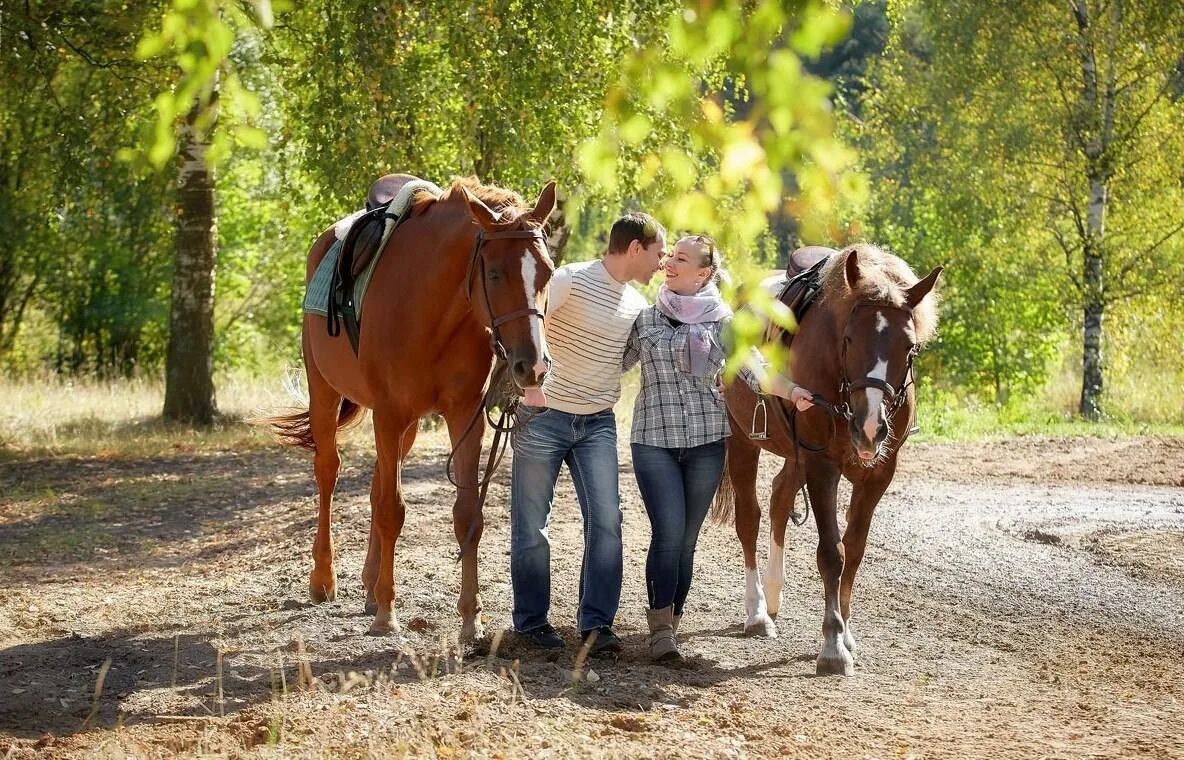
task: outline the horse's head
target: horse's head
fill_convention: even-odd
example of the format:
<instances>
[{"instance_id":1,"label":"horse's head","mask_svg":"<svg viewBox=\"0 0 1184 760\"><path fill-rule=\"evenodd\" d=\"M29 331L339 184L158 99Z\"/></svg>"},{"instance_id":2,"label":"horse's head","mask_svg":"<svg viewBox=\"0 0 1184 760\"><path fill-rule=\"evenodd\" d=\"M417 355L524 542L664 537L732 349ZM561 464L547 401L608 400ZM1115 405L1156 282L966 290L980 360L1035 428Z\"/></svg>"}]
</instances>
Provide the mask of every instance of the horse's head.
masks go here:
<instances>
[{"instance_id":1,"label":"horse's head","mask_svg":"<svg viewBox=\"0 0 1184 760\"><path fill-rule=\"evenodd\" d=\"M517 214L511 210L495 212L462 186L470 214L479 226L467 278L467 294L477 316L491 331L491 339L495 352L506 360L514 382L521 388L540 384L549 366L542 322L544 314L543 297L554 269L546 247L546 239L542 229L556 202L555 181L546 185L534 207Z\"/></svg>"},{"instance_id":2,"label":"horse's head","mask_svg":"<svg viewBox=\"0 0 1184 760\"><path fill-rule=\"evenodd\" d=\"M849 248L844 267L844 276L853 297L842 340L841 394L850 411L848 430L854 452L863 464L875 464L887 454L894 416L905 406L914 357L935 330L936 314L931 298L926 302L942 270L939 266L918 282L900 259L875 250L872 255L881 266L891 257L897 278L886 276L884 271L865 271L860 260L861 247ZM912 284L896 281L905 277L912 280Z\"/></svg>"}]
</instances>

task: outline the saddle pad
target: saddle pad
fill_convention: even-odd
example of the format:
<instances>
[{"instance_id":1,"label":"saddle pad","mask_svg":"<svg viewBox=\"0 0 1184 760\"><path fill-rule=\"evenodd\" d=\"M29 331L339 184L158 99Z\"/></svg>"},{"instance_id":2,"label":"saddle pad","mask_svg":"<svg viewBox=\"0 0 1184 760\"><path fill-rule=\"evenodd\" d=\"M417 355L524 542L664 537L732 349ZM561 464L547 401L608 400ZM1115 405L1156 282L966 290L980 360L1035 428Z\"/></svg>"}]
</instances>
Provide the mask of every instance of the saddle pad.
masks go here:
<instances>
[{"instance_id":1,"label":"saddle pad","mask_svg":"<svg viewBox=\"0 0 1184 760\"><path fill-rule=\"evenodd\" d=\"M342 241L338 239L333 244L320 263L307 287L303 305L303 312L324 316L328 317L328 305L330 297L330 284L335 270L342 245ZM360 287L364 293L363 283L369 280L369 266L355 284L354 296L356 301L361 296Z\"/></svg>"},{"instance_id":2,"label":"saddle pad","mask_svg":"<svg viewBox=\"0 0 1184 760\"><path fill-rule=\"evenodd\" d=\"M303 303L303 312L327 316L331 282L344 239L353 223L364 214L366 210L361 210L342 219L335 224L335 241L317 268L312 279L308 285ZM416 192L423 190L429 191L438 198L443 192L437 185L425 180L415 180L407 183L392 201L388 210L401 220ZM359 318L362 311L363 298L387 239L397 224L389 221L380 248L354 282L353 299Z\"/></svg>"}]
</instances>

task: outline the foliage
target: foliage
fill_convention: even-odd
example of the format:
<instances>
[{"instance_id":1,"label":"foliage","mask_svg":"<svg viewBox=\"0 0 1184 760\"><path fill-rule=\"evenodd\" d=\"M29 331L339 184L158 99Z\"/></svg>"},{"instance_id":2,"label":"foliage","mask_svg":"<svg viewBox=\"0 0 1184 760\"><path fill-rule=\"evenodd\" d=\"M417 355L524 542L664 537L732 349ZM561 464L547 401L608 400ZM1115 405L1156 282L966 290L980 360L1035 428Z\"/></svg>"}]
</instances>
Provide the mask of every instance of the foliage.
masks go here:
<instances>
[{"instance_id":1,"label":"foliage","mask_svg":"<svg viewBox=\"0 0 1184 760\"><path fill-rule=\"evenodd\" d=\"M256 20L264 27L271 27L274 11L286 9L286 3L274 3L280 7L273 9L271 0L253 0L255 15L248 14L235 2L228 0L174 0L162 15L159 31L147 33L140 39L135 51L137 59L145 60L167 55L181 70L173 88L157 95L153 103L156 115L142 150L124 149L119 153L126 161L144 157L158 170L175 157L177 148L176 134L180 117L196 107L200 115L196 125L200 139L209 133L212 147L206 159L214 166L226 158L234 144L259 149L267 144L267 134L252 122L260 116L261 108L257 96L244 86L233 64L232 54L237 31L250 26Z\"/></svg>"},{"instance_id":2,"label":"foliage","mask_svg":"<svg viewBox=\"0 0 1184 760\"><path fill-rule=\"evenodd\" d=\"M57 329L41 348L56 368L71 372L87 371L100 375L127 374L158 348L153 328L161 316L162 239L168 239L159 204L165 183L112 162L110 147L127 141L157 79L157 72L130 59L128 52L151 9L140 5L118 14L103 14L89 2L56 2L5 14L3 21L3 86L6 91L0 105L1 182L0 216L4 253L3 305L12 306L17 298L28 299L5 311L3 352L9 357L22 319L51 320Z\"/></svg>"},{"instance_id":3,"label":"foliage","mask_svg":"<svg viewBox=\"0 0 1184 760\"><path fill-rule=\"evenodd\" d=\"M988 391L1002 404L1013 390L1030 395L1046 381L1068 334L1085 332L1085 359L1089 364L1092 322L1113 371L1133 348L1112 340L1126 332L1114 317L1138 318L1136 311L1119 307L1132 298L1163 302L1184 275L1183 189L1175 157L1184 151L1184 136L1175 128L1184 112L1178 99L1181 50L1171 31L1184 23L1184 9L1179 4L1030 0L989 7L969 1L891 3L892 35L863 106L865 122L851 125L876 189L866 223L875 236L908 253L911 261L948 263L947 304L940 360L953 382ZM1101 88L1090 93L1090 70ZM1169 347L1140 345L1138 351Z\"/></svg>"},{"instance_id":4,"label":"foliage","mask_svg":"<svg viewBox=\"0 0 1184 760\"><path fill-rule=\"evenodd\" d=\"M475 174L484 181L503 184L529 195L554 176L568 190L580 191L584 183L573 158L576 146L600 127L604 91L617 78L621 59L634 47L661 45L662 20L679 8L675 0L631 0L610 4L576 0L543 4L494 0L455 4L415 3L380 6L354 0L306 6L288 16L288 22L276 32L273 50L285 91L285 136L300 146L306 166L334 211L352 210L373 178L396 170L444 183L457 174ZM664 134L681 135L681 124L665 124Z\"/></svg>"},{"instance_id":5,"label":"foliage","mask_svg":"<svg viewBox=\"0 0 1184 760\"><path fill-rule=\"evenodd\" d=\"M1182 50L1171 32L1184 26L1180 4L1027 0L987 8L964 0L870 0L847 6L819 2L628 0L620 2L489 0L458 4L172 0L143 3L49 0L4 6L0 15L0 364L6 369L97 376L152 375L164 361L173 239L175 172L154 168L168 163L181 114L220 88L216 142L219 252L216 276L216 367L264 372L297 358L304 252L318 230L357 206L370 180L388 171L409 171L440 182L468 172L532 195L552 175L574 196L568 261L599 255L609 223L626 207L653 211L672 230L715 234L737 279L751 283L796 242L841 244L862 237L888 246L920 271L943 263L943 330L921 360L921 375L946 416L959 404L997 425L1067 415L1083 373L1082 337L1091 296L1103 304L1107 411L1116 425L1139 419L1184 420L1170 389L1184 377L1179 341L1184 275L1184 196L1177 156L1184 155ZM1093 50L1101 80L1115 72L1114 130L1106 152L1090 148L1102 112L1081 99L1082 50ZM1102 234L1090 234L1089 194L1105 186ZM1104 261L1098 293L1084 279L1092 251ZM1084 35L1072 9L1089 8L1092 25Z\"/></svg>"},{"instance_id":6,"label":"foliage","mask_svg":"<svg viewBox=\"0 0 1184 760\"><path fill-rule=\"evenodd\" d=\"M772 213L788 203L803 223L803 236L817 241L831 236L822 220L842 196L860 196L865 188L857 175L848 171L854 155L835 138L827 83L804 72L800 56L814 57L845 34L849 18L817 2L784 3L767 0L755 3L725 2L690 4L667 22L668 45L636 49L625 63L621 78L607 96L605 129L582 150L582 163L591 178L612 191L635 184L658 200L658 213L673 230L692 230L713 235L732 255L732 266L744 274ZM736 339L732 369L760 339L761 327L753 314L741 312L733 322ZM740 298L784 323L791 318L760 288L756 273L748 271ZM696 163L685 150L654 132L654 123L680 122L690 138L691 155L707 157ZM731 113L724 83L742 99L752 99L744 115ZM631 175L620 170L622 156L636 169ZM793 185L786 184L786 172L792 172Z\"/></svg>"}]
</instances>

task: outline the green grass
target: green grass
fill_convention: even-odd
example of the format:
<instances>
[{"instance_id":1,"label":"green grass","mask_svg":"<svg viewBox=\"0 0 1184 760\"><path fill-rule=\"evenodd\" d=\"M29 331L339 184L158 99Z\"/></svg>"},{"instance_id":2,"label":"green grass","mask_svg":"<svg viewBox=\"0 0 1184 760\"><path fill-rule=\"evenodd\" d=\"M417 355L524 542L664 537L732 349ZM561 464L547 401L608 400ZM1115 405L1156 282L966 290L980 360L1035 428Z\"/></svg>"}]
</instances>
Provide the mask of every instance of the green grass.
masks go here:
<instances>
[{"instance_id":1,"label":"green grass","mask_svg":"<svg viewBox=\"0 0 1184 760\"><path fill-rule=\"evenodd\" d=\"M1047 399L1021 401L1001 406L992 405L946 393L923 389L918 398L918 424L921 429L914 439L921 441L944 441L977 440L1018 436L1074 437L1098 437L1109 438L1147 435L1184 436L1184 423L1171 420L1151 422L1129 414L1110 414L1100 422L1087 422L1077 416L1069 404L1052 405Z\"/></svg>"}]
</instances>

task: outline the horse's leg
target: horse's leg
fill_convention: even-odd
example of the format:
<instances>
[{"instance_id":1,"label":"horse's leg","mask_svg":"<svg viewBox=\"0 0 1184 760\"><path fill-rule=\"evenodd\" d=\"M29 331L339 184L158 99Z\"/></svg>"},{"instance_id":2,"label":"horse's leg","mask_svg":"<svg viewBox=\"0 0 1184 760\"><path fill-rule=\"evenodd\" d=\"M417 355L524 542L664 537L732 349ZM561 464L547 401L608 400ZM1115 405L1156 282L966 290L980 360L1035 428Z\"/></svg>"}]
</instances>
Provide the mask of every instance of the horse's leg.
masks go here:
<instances>
[{"instance_id":1,"label":"horse's leg","mask_svg":"<svg viewBox=\"0 0 1184 760\"><path fill-rule=\"evenodd\" d=\"M310 598L315 604L334 600L336 596L336 579L333 561L333 547L331 521L333 496L340 467L340 458L336 443L337 422L342 396L331 387L314 364L307 344L304 351L309 392L309 426L315 447L314 472L319 498L318 525L313 546L314 566L310 574L309 589Z\"/></svg>"},{"instance_id":2,"label":"horse's leg","mask_svg":"<svg viewBox=\"0 0 1184 760\"><path fill-rule=\"evenodd\" d=\"M839 604L839 587L844 561L844 547L840 539L836 511L837 488L840 472L834 463L822 457L813 457L806 464L806 483L813 507L819 535L817 562L823 584L825 604L822 628L823 646L816 663L816 674L837 674L849 676L854 674L854 661L843 642L844 623Z\"/></svg>"},{"instance_id":3,"label":"horse's leg","mask_svg":"<svg viewBox=\"0 0 1184 760\"><path fill-rule=\"evenodd\" d=\"M405 506L400 489L401 467L406 435L416 421L387 409L375 409L374 414L374 425L377 454L375 482L378 497L373 501L372 516L378 541L378 569L374 592L377 608L375 618L369 631L370 635L386 635L400 629L393 610L394 594L394 549L405 519Z\"/></svg>"},{"instance_id":4,"label":"horse's leg","mask_svg":"<svg viewBox=\"0 0 1184 760\"><path fill-rule=\"evenodd\" d=\"M745 570L745 634L775 638L777 634L775 625L769 616L756 562L756 545L760 522L760 507L758 502L756 484L760 452L759 448L753 445L742 435L734 435L728 438L727 465L735 496L735 525L737 534L742 546Z\"/></svg>"},{"instance_id":5,"label":"horse's leg","mask_svg":"<svg viewBox=\"0 0 1184 760\"><path fill-rule=\"evenodd\" d=\"M379 467L376 459L371 489L371 517L367 553L363 569L362 577L365 593L364 614L373 615L378 611L374 592L378 575L380 542L377 533L376 513L379 500ZM403 443L400 460L405 459L413 444L418 430L418 423L414 423L404 434Z\"/></svg>"},{"instance_id":6,"label":"horse's leg","mask_svg":"<svg viewBox=\"0 0 1184 760\"><path fill-rule=\"evenodd\" d=\"M457 608L461 618L460 642L464 643L485 636L480 618L482 606L478 590L478 547L483 531L483 515L478 500L478 471L483 433L485 428L480 396L465 404L459 404L445 414L453 450L453 475L458 485L457 494L453 512L454 532L461 552L462 576Z\"/></svg>"},{"instance_id":7,"label":"horse's leg","mask_svg":"<svg viewBox=\"0 0 1184 760\"><path fill-rule=\"evenodd\" d=\"M801 483L794 461L787 458L782 468L774 479L770 504L770 524L769 547L763 582L768 614L774 620L779 612L784 581L784 552L786 528L796 495Z\"/></svg>"},{"instance_id":8,"label":"horse's leg","mask_svg":"<svg viewBox=\"0 0 1184 760\"><path fill-rule=\"evenodd\" d=\"M851 595L855 575L860 565L865 550L867 537L874 511L893 477L897 460L893 458L881 465L874 476L853 485L851 501L847 515L847 525L843 537L844 554L845 558L840 587L840 605L844 626L843 640L847 650L853 653L857 646L850 623L851 608Z\"/></svg>"}]
</instances>

